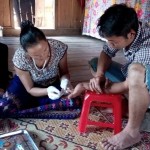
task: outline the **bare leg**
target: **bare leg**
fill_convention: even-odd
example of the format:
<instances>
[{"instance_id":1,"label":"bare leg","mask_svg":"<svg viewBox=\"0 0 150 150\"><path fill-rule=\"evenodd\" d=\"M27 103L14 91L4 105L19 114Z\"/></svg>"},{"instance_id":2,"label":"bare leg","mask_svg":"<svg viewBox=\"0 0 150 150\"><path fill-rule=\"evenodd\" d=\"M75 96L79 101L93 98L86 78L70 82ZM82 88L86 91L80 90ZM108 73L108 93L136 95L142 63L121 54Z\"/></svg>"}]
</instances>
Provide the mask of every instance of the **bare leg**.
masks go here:
<instances>
[{"instance_id":1,"label":"bare leg","mask_svg":"<svg viewBox=\"0 0 150 150\"><path fill-rule=\"evenodd\" d=\"M109 87L108 85L108 88L104 89L104 92L107 93L124 93L128 92L128 88L127 81L122 81L124 82L116 82L112 83ZM96 75L96 71L95 73L91 67L90 68L91 73L94 77Z\"/></svg>"},{"instance_id":2,"label":"bare leg","mask_svg":"<svg viewBox=\"0 0 150 150\"><path fill-rule=\"evenodd\" d=\"M127 125L124 129L123 131L116 135L115 135L108 139L102 141L102 145L105 150L113 150L120 149L118 150L124 149L131 146L140 141L141 137L140 132L139 133L141 123L144 117L144 115L148 107L149 103L149 99L150 97L148 91L144 82L145 74L145 69L142 65L138 64L133 64L129 69L129 76L127 81L129 90L129 119Z\"/></svg>"},{"instance_id":3,"label":"bare leg","mask_svg":"<svg viewBox=\"0 0 150 150\"><path fill-rule=\"evenodd\" d=\"M112 83L109 87L104 89L105 93L124 93L128 92L128 89L127 80L123 82L120 82Z\"/></svg>"},{"instance_id":4,"label":"bare leg","mask_svg":"<svg viewBox=\"0 0 150 150\"><path fill-rule=\"evenodd\" d=\"M86 90L90 90L89 85L89 83L88 82L84 82L82 83L76 84L78 85L74 88L73 92L70 92L72 93L68 95L68 98L73 98L78 96L84 92Z\"/></svg>"}]
</instances>

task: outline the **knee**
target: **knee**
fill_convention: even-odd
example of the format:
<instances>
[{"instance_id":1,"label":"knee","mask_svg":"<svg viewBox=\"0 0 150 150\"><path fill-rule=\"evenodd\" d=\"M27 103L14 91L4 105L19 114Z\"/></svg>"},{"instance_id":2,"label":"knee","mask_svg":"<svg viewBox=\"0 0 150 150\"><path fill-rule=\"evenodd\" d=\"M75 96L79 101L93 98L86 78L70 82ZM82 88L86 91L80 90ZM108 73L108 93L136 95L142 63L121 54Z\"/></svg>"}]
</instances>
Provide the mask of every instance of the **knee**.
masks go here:
<instances>
[{"instance_id":1,"label":"knee","mask_svg":"<svg viewBox=\"0 0 150 150\"><path fill-rule=\"evenodd\" d=\"M141 86L145 86L144 82L145 78L145 67L143 65L139 64L132 64L129 66L128 73L128 80L127 78L128 82L128 85L131 86L135 86L140 85Z\"/></svg>"}]
</instances>

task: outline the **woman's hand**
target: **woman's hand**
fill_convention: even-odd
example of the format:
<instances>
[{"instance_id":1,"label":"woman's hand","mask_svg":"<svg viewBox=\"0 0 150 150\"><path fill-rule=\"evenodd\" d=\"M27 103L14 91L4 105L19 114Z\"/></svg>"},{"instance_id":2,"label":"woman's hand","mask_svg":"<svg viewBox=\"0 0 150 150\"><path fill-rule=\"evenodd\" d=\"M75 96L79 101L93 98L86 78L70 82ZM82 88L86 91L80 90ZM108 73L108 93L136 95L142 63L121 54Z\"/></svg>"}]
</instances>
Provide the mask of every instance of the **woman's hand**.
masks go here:
<instances>
[{"instance_id":1,"label":"woman's hand","mask_svg":"<svg viewBox=\"0 0 150 150\"><path fill-rule=\"evenodd\" d=\"M47 89L47 93L49 98L53 100L59 99L61 97L61 93L58 89L53 86L49 86Z\"/></svg>"},{"instance_id":2,"label":"woman's hand","mask_svg":"<svg viewBox=\"0 0 150 150\"><path fill-rule=\"evenodd\" d=\"M60 87L64 90L62 91L65 91L65 95L66 94L70 93L73 89L73 86L72 86L70 81L66 78L62 78L60 83Z\"/></svg>"}]
</instances>

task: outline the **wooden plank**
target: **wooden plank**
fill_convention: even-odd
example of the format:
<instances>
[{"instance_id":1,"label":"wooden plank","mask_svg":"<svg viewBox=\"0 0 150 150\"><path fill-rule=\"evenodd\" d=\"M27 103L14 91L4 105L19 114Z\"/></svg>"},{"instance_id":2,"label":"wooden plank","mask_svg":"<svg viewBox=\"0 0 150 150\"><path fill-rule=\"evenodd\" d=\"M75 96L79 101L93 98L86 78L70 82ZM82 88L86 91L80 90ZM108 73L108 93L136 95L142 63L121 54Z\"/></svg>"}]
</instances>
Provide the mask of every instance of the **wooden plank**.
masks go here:
<instances>
[{"instance_id":1,"label":"wooden plank","mask_svg":"<svg viewBox=\"0 0 150 150\"><path fill-rule=\"evenodd\" d=\"M3 21L4 13L4 9L3 0L0 0L0 26L3 26Z\"/></svg>"},{"instance_id":2,"label":"wooden plank","mask_svg":"<svg viewBox=\"0 0 150 150\"><path fill-rule=\"evenodd\" d=\"M58 11L57 9L58 15L58 24L57 22L58 28L69 28L71 27L70 22L70 20L72 16L71 13L72 15L72 6L71 8L72 4L72 0L58 0Z\"/></svg>"},{"instance_id":3,"label":"wooden plank","mask_svg":"<svg viewBox=\"0 0 150 150\"><path fill-rule=\"evenodd\" d=\"M60 28L76 28L81 29L83 22L83 13L81 9L81 6L80 8L77 0L59 0L57 1L58 5L56 8L57 8L57 18L58 16L57 21L58 21L57 23L57 27Z\"/></svg>"},{"instance_id":4,"label":"wooden plank","mask_svg":"<svg viewBox=\"0 0 150 150\"><path fill-rule=\"evenodd\" d=\"M66 43L69 47L68 52L68 65L71 77L72 84L75 86L77 83L85 81L89 81L92 77L88 63L88 62L91 58L96 56L98 57L102 49L104 42L103 42L99 40L83 36L74 36L76 37L70 36L57 36L53 37L48 37L48 39L53 38L51 39L56 39ZM9 69L14 72L14 68L12 62L12 58L15 51L19 46L19 38L17 37L2 37L0 40L3 43L7 44L9 49ZM115 59L115 61L117 61L123 63L125 60L123 56L121 50L117 55Z\"/></svg>"},{"instance_id":5,"label":"wooden plank","mask_svg":"<svg viewBox=\"0 0 150 150\"><path fill-rule=\"evenodd\" d=\"M5 27L8 26L6 27L11 27L12 26L11 23L11 13L12 15L11 11L10 0L4 0L3 3L4 7L4 11L3 22L3 26Z\"/></svg>"}]
</instances>

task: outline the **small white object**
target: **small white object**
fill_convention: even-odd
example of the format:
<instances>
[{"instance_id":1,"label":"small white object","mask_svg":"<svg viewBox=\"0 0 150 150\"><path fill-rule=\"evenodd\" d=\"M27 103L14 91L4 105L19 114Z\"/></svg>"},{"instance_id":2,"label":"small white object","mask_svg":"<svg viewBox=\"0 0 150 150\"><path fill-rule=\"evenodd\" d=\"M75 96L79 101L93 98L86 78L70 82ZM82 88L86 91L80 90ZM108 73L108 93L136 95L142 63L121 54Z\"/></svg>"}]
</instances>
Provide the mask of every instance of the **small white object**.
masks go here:
<instances>
[{"instance_id":1,"label":"small white object","mask_svg":"<svg viewBox=\"0 0 150 150\"><path fill-rule=\"evenodd\" d=\"M61 82L60 87L65 90L66 90L70 81L69 80L65 78L66 79L62 79Z\"/></svg>"},{"instance_id":2,"label":"small white object","mask_svg":"<svg viewBox=\"0 0 150 150\"><path fill-rule=\"evenodd\" d=\"M47 89L48 97L53 100L55 100L61 97L61 93L58 89L53 86L49 86Z\"/></svg>"},{"instance_id":3,"label":"small white object","mask_svg":"<svg viewBox=\"0 0 150 150\"><path fill-rule=\"evenodd\" d=\"M0 26L0 37L3 37L3 28L4 27Z\"/></svg>"}]
</instances>

